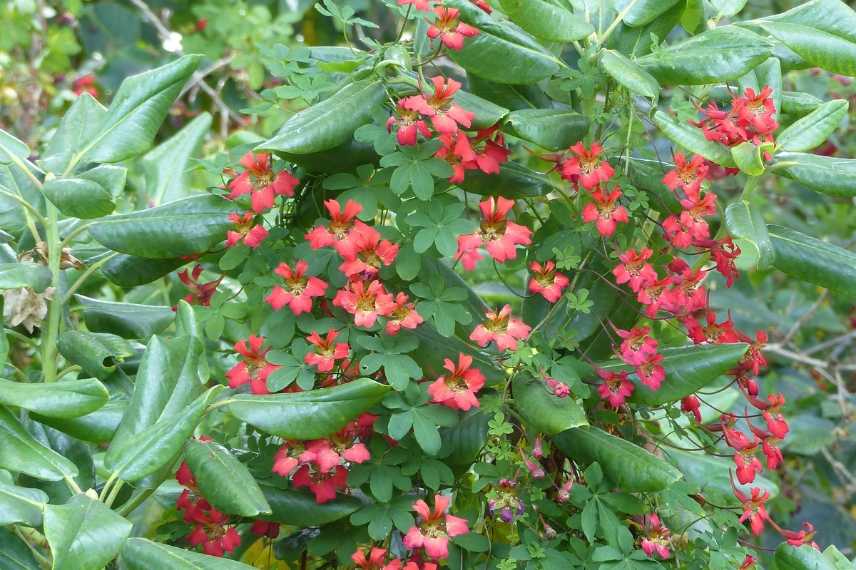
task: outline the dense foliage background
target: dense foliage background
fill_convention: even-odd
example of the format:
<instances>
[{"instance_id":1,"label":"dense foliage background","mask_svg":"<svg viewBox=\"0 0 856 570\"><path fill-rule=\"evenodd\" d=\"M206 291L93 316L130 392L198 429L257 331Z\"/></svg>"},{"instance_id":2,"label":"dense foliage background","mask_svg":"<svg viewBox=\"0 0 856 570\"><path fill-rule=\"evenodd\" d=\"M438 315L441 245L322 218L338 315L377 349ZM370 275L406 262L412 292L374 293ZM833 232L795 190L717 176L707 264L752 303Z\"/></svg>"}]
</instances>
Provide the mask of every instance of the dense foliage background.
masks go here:
<instances>
[{"instance_id":1,"label":"dense foliage background","mask_svg":"<svg viewBox=\"0 0 856 570\"><path fill-rule=\"evenodd\" d=\"M0 420L0 568L230 568L227 559L262 568L323 568L349 564L356 549L386 548L382 557L429 568L433 558L461 568L751 568L846 568L856 554L856 256L856 165L783 156L779 134L805 117L789 150L827 157L856 158L853 118L856 111L856 16L842 2L814 0L788 18L773 19L801 2L720 0L490 1L483 6L448 0L479 35L453 23L432 41L420 1L68 1L9 0L0 5L0 283L5 291ZM605 404L596 369L616 370L622 331L633 328L640 309L611 274L623 251L652 247L654 267L663 272L677 248L661 220L683 209L662 181L680 153L708 158L705 186L720 204L708 218L711 239L731 236L742 252L736 266L706 276L709 307L752 341L764 331L766 367L756 379L759 397L781 393L788 425L780 467L756 475L771 520L757 534L744 527L729 445L720 440L722 412L762 419L726 376L740 358L695 351L665 371L702 387L700 413L711 432L695 425L692 399ZM703 137L690 121L715 121L708 104L724 109L767 85L774 88L776 134L756 134L744 156ZM631 222L612 231L586 222L590 188L572 167L594 143L602 143ZM422 92L429 100L439 75L463 82L455 101L475 115L451 130L467 128L480 160L459 160L430 109L401 103ZM487 253L471 272L459 238L486 229L478 205L502 209L501 196L515 201L510 219L536 232L516 237L517 255ZM420 321L374 306L385 319L353 320L346 275L379 276L390 293L407 292ZM470 354L487 379L478 410L445 403L429 387L461 353ZM653 452L662 485L634 482L635 452L601 439L590 448L619 447L612 459L582 449L567 434L589 424ZM530 328L507 350L482 349L495 337L471 335L486 313L506 306ZM369 256L350 255L338 242L354 220L336 219L329 198L361 204L358 219L379 230ZM692 327L664 314L643 321L664 350L692 343ZM556 305L529 285L536 260L568 275L571 286ZM301 259L325 284L303 310L285 294ZM781 253L794 235L761 229L767 224L785 227L841 249ZM699 62L667 47L716 28L731 31L697 46ZM410 530L452 536L447 559L414 542ZM843 553L819 560L778 547L787 537ZM430 508L454 495L450 518L433 526L413 502L424 498ZM294 474L334 449L335 467L321 477ZM95 99L135 125L91 130L103 111ZM486 31L525 53L518 62L493 53ZM710 247L684 259L697 268L718 257ZM301 121L300 111L332 100L339 104ZM192 558L157 544L224 557ZM148 221L138 213L157 206L165 217ZM261 408L259 397L282 403L273 413ZM704 329L700 348L719 348ZM746 207L726 223L726 205ZM340 331L328 348L323 339L328 329Z\"/></svg>"}]
</instances>

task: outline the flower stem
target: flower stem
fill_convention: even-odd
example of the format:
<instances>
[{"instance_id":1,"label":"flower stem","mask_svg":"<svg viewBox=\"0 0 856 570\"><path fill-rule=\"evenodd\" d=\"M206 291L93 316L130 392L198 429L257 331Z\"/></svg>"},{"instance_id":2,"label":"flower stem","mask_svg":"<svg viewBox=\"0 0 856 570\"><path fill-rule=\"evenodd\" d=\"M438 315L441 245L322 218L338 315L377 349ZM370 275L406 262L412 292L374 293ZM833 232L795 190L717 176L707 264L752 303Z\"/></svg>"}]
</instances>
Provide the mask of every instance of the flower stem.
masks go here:
<instances>
[{"instance_id":1,"label":"flower stem","mask_svg":"<svg viewBox=\"0 0 856 570\"><path fill-rule=\"evenodd\" d=\"M57 377L57 340L59 332L63 298L59 291L61 272L60 268L61 252L61 245L58 233L58 213L56 207L46 200L47 217L46 224L46 236L48 251L48 266L51 272L52 278L51 286L53 290L53 294L49 306L47 324L42 347L42 369L45 382L54 382Z\"/></svg>"}]
</instances>

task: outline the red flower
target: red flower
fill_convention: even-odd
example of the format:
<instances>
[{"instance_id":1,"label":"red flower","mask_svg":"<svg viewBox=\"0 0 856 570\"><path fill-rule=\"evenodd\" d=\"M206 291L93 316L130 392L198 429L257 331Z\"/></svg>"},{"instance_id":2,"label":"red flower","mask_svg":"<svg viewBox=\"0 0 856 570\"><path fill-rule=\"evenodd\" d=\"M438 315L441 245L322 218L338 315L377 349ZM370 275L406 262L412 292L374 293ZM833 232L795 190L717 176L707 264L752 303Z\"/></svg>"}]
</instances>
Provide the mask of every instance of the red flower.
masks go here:
<instances>
[{"instance_id":1,"label":"red flower","mask_svg":"<svg viewBox=\"0 0 856 570\"><path fill-rule=\"evenodd\" d=\"M733 241L730 237L725 237L720 240L713 240L708 244L703 244L697 243L694 245L708 245L711 254L716 264L717 271L726 278L726 287L731 287L739 274L735 264L736 259L741 254L741 250Z\"/></svg>"},{"instance_id":2,"label":"red flower","mask_svg":"<svg viewBox=\"0 0 856 570\"><path fill-rule=\"evenodd\" d=\"M348 199L343 210L337 200L329 199L323 203L330 215L332 221L326 226L316 226L304 236L312 249L316 249L332 246L342 256L349 254L353 248L352 241L357 227L361 227L365 224L354 218L362 211L362 207L358 202Z\"/></svg>"},{"instance_id":3,"label":"red flower","mask_svg":"<svg viewBox=\"0 0 856 570\"><path fill-rule=\"evenodd\" d=\"M453 102L455 93L460 89L461 84L453 79L436 76L431 79L434 86L434 94L428 97L419 95L409 98L408 105L422 115L431 118L434 129L440 134L454 134L458 132L459 127L470 128L474 113L465 110Z\"/></svg>"},{"instance_id":4,"label":"red flower","mask_svg":"<svg viewBox=\"0 0 856 570\"><path fill-rule=\"evenodd\" d=\"M295 446L289 443L285 443L279 448L274 457L274 461L272 471L282 477L287 477L293 473L300 463L295 454L298 456L303 452L299 448L295 450Z\"/></svg>"},{"instance_id":5,"label":"red flower","mask_svg":"<svg viewBox=\"0 0 856 570\"><path fill-rule=\"evenodd\" d=\"M358 549L352 554L351 559L357 567L363 570L382 570L383 568L386 556L386 549L377 547L372 547L368 556L367 556L363 549Z\"/></svg>"},{"instance_id":6,"label":"red flower","mask_svg":"<svg viewBox=\"0 0 856 570\"><path fill-rule=\"evenodd\" d=\"M697 197L700 191L702 182L707 178L708 166L704 157L697 155L693 155L692 159L688 162L683 153L677 152L674 157L675 163L675 168L666 173L662 181L673 193L677 188L682 188L688 197Z\"/></svg>"},{"instance_id":7,"label":"red flower","mask_svg":"<svg viewBox=\"0 0 856 570\"><path fill-rule=\"evenodd\" d=\"M670 551L668 547L670 540L670 531L661 521L656 513L652 513L644 516L643 521L643 531L645 534L641 541L641 545L642 549L648 557L653 558L655 554L664 560L670 558Z\"/></svg>"},{"instance_id":8,"label":"red flower","mask_svg":"<svg viewBox=\"0 0 856 570\"><path fill-rule=\"evenodd\" d=\"M338 291L333 301L334 305L341 308L354 316L355 324L360 327L372 327L379 316L389 316L396 307L392 295L386 291L380 281L374 280L370 282L356 281L349 282L346 287Z\"/></svg>"},{"instance_id":9,"label":"red flower","mask_svg":"<svg viewBox=\"0 0 856 570\"><path fill-rule=\"evenodd\" d=\"M517 340L526 340L532 328L519 319L511 317L511 306L507 304L499 311L486 311L486 322L476 326L469 338L483 348L492 341L496 342L497 347L500 351L511 350L516 350L518 345Z\"/></svg>"},{"instance_id":10,"label":"red flower","mask_svg":"<svg viewBox=\"0 0 856 570\"><path fill-rule=\"evenodd\" d=\"M212 506L204 498L199 495L194 478L187 464L183 462L176 476L179 483L187 487L181 494L176 503L177 510L185 512L183 518L186 523L193 524L193 528L186 538L192 546L201 546L206 554L221 557L227 552L232 552L239 546L241 541L240 536L233 526L228 526L229 520L227 516Z\"/></svg>"},{"instance_id":11,"label":"red flower","mask_svg":"<svg viewBox=\"0 0 856 570\"><path fill-rule=\"evenodd\" d=\"M762 416L766 423L769 431L774 437L780 440L784 439L787 435L789 431L789 427L788 423L780 412L781 407L784 405L785 401L783 394L777 393L768 396L770 407L763 411Z\"/></svg>"},{"instance_id":12,"label":"red flower","mask_svg":"<svg viewBox=\"0 0 856 570\"><path fill-rule=\"evenodd\" d=\"M576 184L581 184L586 190L591 190L613 178L614 170L608 162L600 157L603 151L602 147L598 142L592 143L590 150L586 148L581 141L568 148L574 156L560 162L560 168L562 177Z\"/></svg>"},{"instance_id":13,"label":"red flower","mask_svg":"<svg viewBox=\"0 0 856 570\"><path fill-rule=\"evenodd\" d=\"M233 366L226 374L230 387L234 389L249 382L252 394L268 394L267 378L280 367L270 363L265 359L269 349L261 350L266 338L258 336L249 336L249 345L246 340L241 340L234 345L234 350L241 355L242 360Z\"/></svg>"},{"instance_id":14,"label":"red flower","mask_svg":"<svg viewBox=\"0 0 856 570\"><path fill-rule=\"evenodd\" d=\"M269 232L260 224L255 224L255 215L250 212L246 212L242 215L235 213L230 213L228 217L229 221L235 225L235 229L227 231L226 248L234 247L243 240L244 244L252 249L258 248L267 237Z\"/></svg>"},{"instance_id":15,"label":"red flower","mask_svg":"<svg viewBox=\"0 0 856 570\"><path fill-rule=\"evenodd\" d=\"M813 547L814 549L819 550L818 545L813 540L816 531L814 525L807 521L803 523L803 529L799 531L793 531L782 529L781 534L786 540L788 544L795 547L799 547L807 544Z\"/></svg>"},{"instance_id":16,"label":"red flower","mask_svg":"<svg viewBox=\"0 0 856 570\"><path fill-rule=\"evenodd\" d=\"M323 338L314 330L307 339L310 344L314 345L314 349L306 354L304 358L305 363L316 368L318 372L324 373L332 371L337 360L346 360L351 349L348 343L335 343L335 339L339 335L335 329L329 329L326 334L326 338Z\"/></svg>"},{"instance_id":17,"label":"red flower","mask_svg":"<svg viewBox=\"0 0 856 570\"><path fill-rule=\"evenodd\" d=\"M403 541L405 546L410 549L424 548L425 553L430 559L441 560L448 557L448 542L450 538L469 533L469 528L466 520L446 513L451 498L437 493L434 498L434 506L433 511L421 498L413 504L413 508L419 516L418 525L410 528L405 536Z\"/></svg>"},{"instance_id":18,"label":"red flower","mask_svg":"<svg viewBox=\"0 0 856 570\"><path fill-rule=\"evenodd\" d=\"M558 301L570 281L566 275L556 270L555 262L549 259L544 265L534 260L529 267L532 275L527 286L530 292L539 294L550 303L554 303Z\"/></svg>"},{"instance_id":19,"label":"red flower","mask_svg":"<svg viewBox=\"0 0 856 570\"><path fill-rule=\"evenodd\" d=\"M685 412L692 413L697 423L702 423L702 418L700 410L700 400L694 395L689 395L681 400L681 410Z\"/></svg>"},{"instance_id":20,"label":"red flower","mask_svg":"<svg viewBox=\"0 0 856 570\"><path fill-rule=\"evenodd\" d=\"M484 386L485 378L482 372L476 368L472 368L472 356L461 353L458 358L458 365L448 358L444 359L444 368L450 373L440 377L429 386L428 393L431 398L432 402L444 405L450 408L466 411L473 407L479 407L479 402L475 394Z\"/></svg>"},{"instance_id":21,"label":"red flower","mask_svg":"<svg viewBox=\"0 0 856 570\"><path fill-rule=\"evenodd\" d=\"M571 395L570 388L565 384L547 376L544 380L548 388L553 395L560 398L565 398Z\"/></svg>"},{"instance_id":22,"label":"red flower","mask_svg":"<svg viewBox=\"0 0 856 570\"><path fill-rule=\"evenodd\" d=\"M474 137L468 139L474 157L464 165L469 170L477 169L486 174L496 174L500 172L500 165L507 161L510 151L505 145L505 138L499 130L499 125L495 125L490 128L479 130Z\"/></svg>"},{"instance_id":23,"label":"red flower","mask_svg":"<svg viewBox=\"0 0 856 570\"><path fill-rule=\"evenodd\" d=\"M653 252L650 248L645 248L637 251L633 249L627 250L619 256L621 263L614 268L612 272L616 279L616 283L621 284L628 283L630 287L634 292L638 292L643 288L655 283L658 279L658 275L651 265L647 261L652 256Z\"/></svg>"},{"instance_id":24,"label":"red flower","mask_svg":"<svg viewBox=\"0 0 856 570\"><path fill-rule=\"evenodd\" d=\"M394 336L399 332L401 328L414 329L423 322L422 316L416 311L414 303L409 302L409 298L404 292L398 292L394 301L394 307L387 317L385 330L387 335Z\"/></svg>"},{"instance_id":25,"label":"red flower","mask_svg":"<svg viewBox=\"0 0 856 570\"><path fill-rule=\"evenodd\" d=\"M186 269L179 272L178 276L180 280L187 288L190 292L182 298L192 305L209 306L212 298L223 278L222 276L218 279L203 283L198 282L203 270L203 266L196 264L190 273Z\"/></svg>"},{"instance_id":26,"label":"red flower","mask_svg":"<svg viewBox=\"0 0 856 570\"><path fill-rule=\"evenodd\" d=\"M772 88L766 84L757 94L751 86L745 89L744 96L733 98L732 113L738 117L738 123L758 135L770 135L778 129L778 124L775 118L776 111L774 102L772 98Z\"/></svg>"},{"instance_id":27,"label":"red flower","mask_svg":"<svg viewBox=\"0 0 856 570\"><path fill-rule=\"evenodd\" d=\"M440 39L441 43L450 49L456 51L462 49L466 37L474 37L479 34L479 30L459 20L459 9L438 6L433 9L437 17L435 21L430 25L427 31L428 37L432 39Z\"/></svg>"},{"instance_id":28,"label":"red flower","mask_svg":"<svg viewBox=\"0 0 856 570\"><path fill-rule=\"evenodd\" d=\"M658 344L657 340L650 336L650 327L635 327L629 330L615 329L617 333L622 340L620 347L620 357L627 365L636 366L641 364L657 354Z\"/></svg>"},{"instance_id":29,"label":"red flower","mask_svg":"<svg viewBox=\"0 0 856 570\"><path fill-rule=\"evenodd\" d=\"M752 533L758 536L763 532L765 522L770 520L769 516L764 505L769 498L769 492L756 487L751 489L751 496L748 497L736 488L732 488L736 497L742 503L743 513L739 519L741 523L749 520Z\"/></svg>"},{"instance_id":30,"label":"red flower","mask_svg":"<svg viewBox=\"0 0 856 570\"><path fill-rule=\"evenodd\" d=\"M91 74L86 74L73 81L72 86L72 90L76 96L82 95L85 92L95 98L97 98L99 94L97 86L95 84L95 76Z\"/></svg>"},{"instance_id":31,"label":"red flower","mask_svg":"<svg viewBox=\"0 0 856 570\"><path fill-rule=\"evenodd\" d=\"M396 138L399 145L406 146L411 146L417 144L418 140L418 135L422 135L426 139L431 137L430 131L418 112L419 104L413 104L411 97L407 97L397 101L395 115L388 118L386 125L388 132L392 132L392 128L396 127Z\"/></svg>"},{"instance_id":32,"label":"red flower","mask_svg":"<svg viewBox=\"0 0 856 570\"><path fill-rule=\"evenodd\" d=\"M296 315L312 311L313 298L323 296L327 288L327 283L316 277L309 277L305 276L309 264L304 260L298 260L293 271L287 263L281 263L273 272L284 280L284 287L277 285L265 299L275 310L279 310L286 306Z\"/></svg>"},{"instance_id":33,"label":"red flower","mask_svg":"<svg viewBox=\"0 0 856 570\"><path fill-rule=\"evenodd\" d=\"M271 168L271 155L266 153L255 154L249 151L239 162L246 170L229 182L228 187L230 191L228 198L233 200L244 194L250 194L253 212L261 213L273 207L276 196L293 196L295 187L300 182L288 172L284 170L274 174Z\"/></svg>"},{"instance_id":34,"label":"red flower","mask_svg":"<svg viewBox=\"0 0 856 570\"><path fill-rule=\"evenodd\" d=\"M695 242L708 240L710 236L708 223L704 220L704 216L710 216L716 213L716 195L711 193L699 197L681 200L681 204L684 209L679 216L671 215L663 221L663 227L667 240L677 248L687 248Z\"/></svg>"},{"instance_id":35,"label":"red flower","mask_svg":"<svg viewBox=\"0 0 856 570\"><path fill-rule=\"evenodd\" d=\"M493 259L501 263L516 258L516 245L529 245L531 241L532 231L526 227L507 220L507 214L514 205L514 201L501 197L491 197L483 201L479 205L482 215L482 221L479 230L475 233L458 236L458 249L454 259L460 259L465 270L473 270L482 257L477 248L484 246Z\"/></svg>"},{"instance_id":36,"label":"red flower","mask_svg":"<svg viewBox=\"0 0 856 570\"><path fill-rule=\"evenodd\" d=\"M750 555L746 555L741 565L738 570L756 570L756 559Z\"/></svg>"},{"instance_id":37,"label":"red flower","mask_svg":"<svg viewBox=\"0 0 856 570\"><path fill-rule=\"evenodd\" d=\"M354 228L350 242L350 247L342 256L344 260L339 269L348 277L352 279L356 276L371 278L377 274L381 266L388 266L393 263L400 247L386 240L381 240L379 232L375 229L364 224Z\"/></svg>"},{"instance_id":38,"label":"red flower","mask_svg":"<svg viewBox=\"0 0 856 570\"><path fill-rule=\"evenodd\" d=\"M407 5L411 5L418 10L425 11L431 11L431 0L398 0L398 5L401 6Z\"/></svg>"},{"instance_id":39,"label":"red flower","mask_svg":"<svg viewBox=\"0 0 856 570\"><path fill-rule=\"evenodd\" d=\"M627 398L631 396L634 391L634 385L628 378L629 373L625 371L621 372L611 372L598 368L597 373L603 381L598 387L598 391L600 398L606 402L608 406L617 409L621 407Z\"/></svg>"},{"instance_id":40,"label":"red flower","mask_svg":"<svg viewBox=\"0 0 856 570\"><path fill-rule=\"evenodd\" d=\"M307 487L315 496L316 503L321 504L334 500L338 491L347 488L347 482L348 470L342 466L337 466L326 473L316 469L312 469L308 464L299 468L292 478L292 483L295 488L300 488Z\"/></svg>"},{"instance_id":41,"label":"red flower","mask_svg":"<svg viewBox=\"0 0 856 570\"><path fill-rule=\"evenodd\" d=\"M648 359L637 366L635 371L641 383L645 385L650 389L655 391L659 389L662 382L665 378L665 371L661 363L664 357L660 354L655 354Z\"/></svg>"},{"instance_id":42,"label":"red flower","mask_svg":"<svg viewBox=\"0 0 856 570\"><path fill-rule=\"evenodd\" d=\"M608 195L600 188L594 190L591 194L593 201L586 204L583 209L582 214L583 221L587 223L595 222L597 230L603 237L609 237L614 233L618 223L627 223L629 220L629 214L625 207L616 203L622 195L620 188L616 187Z\"/></svg>"},{"instance_id":43,"label":"red flower","mask_svg":"<svg viewBox=\"0 0 856 570\"><path fill-rule=\"evenodd\" d=\"M263 536L272 539L278 538L280 528L278 523L260 520L256 520L252 524L250 529L251 533L257 536Z\"/></svg>"},{"instance_id":44,"label":"red flower","mask_svg":"<svg viewBox=\"0 0 856 570\"><path fill-rule=\"evenodd\" d=\"M751 484L755 479L756 475L762 472L763 468L762 464L755 455L755 451L757 448L757 442L741 450L733 456L736 468L736 472L737 480L742 484Z\"/></svg>"},{"instance_id":45,"label":"red flower","mask_svg":"<svg viewBox=\"0 0 856 570\"><path fill-rule=\"evenodd\" d=\"M689 316L684 318L683 322L687 329L688 335L696 344L705 342L713 344L733 343L741 341L740 337L735 329L730 317L721 323L716 322L717 316L714 311L707 310L705 316L707 325L702 325L694 316Z\"/></svg>"},{"instance_id":46,"label":"red flower","mask_svg":"<svg viewBox=\"0 0 856 570\"><path fill-rule=\"evenodd\" d=\"M493 9L487 2L486 0L471 0L471 2L488 14L492 13Z\"/></svg>"}]
</instances>

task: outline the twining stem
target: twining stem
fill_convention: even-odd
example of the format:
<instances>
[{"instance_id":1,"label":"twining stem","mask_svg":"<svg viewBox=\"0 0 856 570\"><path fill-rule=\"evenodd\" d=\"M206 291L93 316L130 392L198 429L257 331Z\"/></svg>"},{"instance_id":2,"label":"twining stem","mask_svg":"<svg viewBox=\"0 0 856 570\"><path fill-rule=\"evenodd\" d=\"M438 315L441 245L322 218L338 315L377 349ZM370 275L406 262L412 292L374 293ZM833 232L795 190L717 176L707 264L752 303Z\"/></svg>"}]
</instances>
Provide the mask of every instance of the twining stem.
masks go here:
<instances>
[{"instance_id":1,"label":"twining stem","mask_svg":"<svg viewBox=\"0 0 856 570\"><path fill-rule=\"evenodd\" d=\"M51 285L53 293L49 306L47 324L42 347L42 369L45 382L54 382L57 377L57 340L59 332L63 300L60 290L60 282L61 272L60 268L61 254L61 247L58 232L58 210L51 202L46 201L47 216L46 225L46 238L48 250L48 264L52 277Z\"/></svg>"}]
</instances>

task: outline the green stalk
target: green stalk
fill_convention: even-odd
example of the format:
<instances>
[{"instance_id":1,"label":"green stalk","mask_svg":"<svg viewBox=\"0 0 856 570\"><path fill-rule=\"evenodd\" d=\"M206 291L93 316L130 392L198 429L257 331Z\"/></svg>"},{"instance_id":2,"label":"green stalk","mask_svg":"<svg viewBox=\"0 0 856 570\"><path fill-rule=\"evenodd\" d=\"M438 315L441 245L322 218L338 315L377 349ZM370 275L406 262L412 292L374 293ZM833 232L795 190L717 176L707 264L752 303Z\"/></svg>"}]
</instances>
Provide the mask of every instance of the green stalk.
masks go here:
<instances>
[{"instance_id":1,"label":"green stalk","mask_svg":"<svg viewBox=\"0 0 856 570\"><path fill-rule=\"evenodd\" d=\"M46 201L47 216L46 235L49 259L48 264L52 277L53 296L49 305L47 328L43 337L42 358L42 369L45 382L54 382L57 377L57 342L60 326L63 297L60 292L60 280L61 244L58 231L58 211L52 203Z\"/></svg>"}]
</instances>

